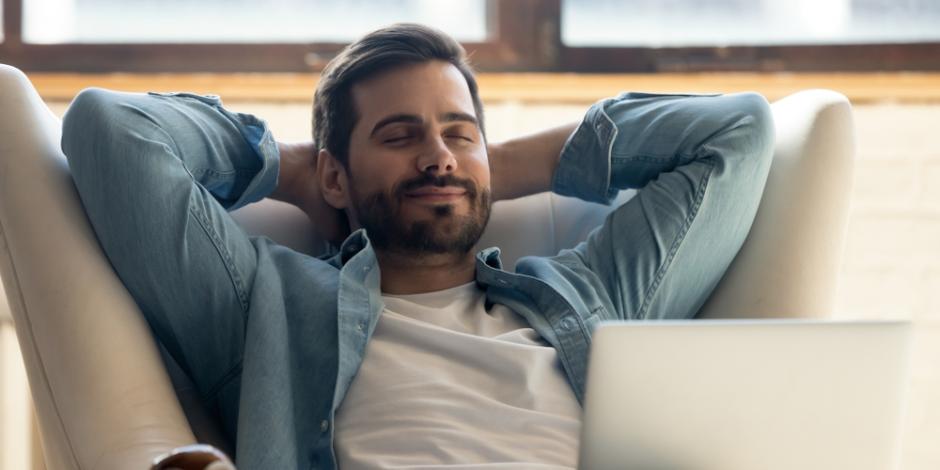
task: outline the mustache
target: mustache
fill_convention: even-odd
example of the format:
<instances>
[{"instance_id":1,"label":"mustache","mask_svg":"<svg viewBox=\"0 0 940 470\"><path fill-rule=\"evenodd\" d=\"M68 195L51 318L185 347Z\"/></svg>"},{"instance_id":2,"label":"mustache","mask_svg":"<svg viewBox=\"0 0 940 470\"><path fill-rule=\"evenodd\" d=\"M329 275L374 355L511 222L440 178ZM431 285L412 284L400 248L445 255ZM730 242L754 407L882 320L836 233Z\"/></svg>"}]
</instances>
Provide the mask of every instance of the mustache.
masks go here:
<instances>
[{"instance_id":1,"label":"mustache","mask_svg":"<svg viewBox=\"0 0 940 470\"><path fill-rule=\"evenodd\" d=\"M471 199L475 199L479 191L476 184L471 180L457 177L451 174L436 176L428 173L424 173L419 176L399 183L394 191L394 195L398 198L404 197L405 193L427 186L443 187L450 186L463 188Z\"/></svg>"}]
</instances>

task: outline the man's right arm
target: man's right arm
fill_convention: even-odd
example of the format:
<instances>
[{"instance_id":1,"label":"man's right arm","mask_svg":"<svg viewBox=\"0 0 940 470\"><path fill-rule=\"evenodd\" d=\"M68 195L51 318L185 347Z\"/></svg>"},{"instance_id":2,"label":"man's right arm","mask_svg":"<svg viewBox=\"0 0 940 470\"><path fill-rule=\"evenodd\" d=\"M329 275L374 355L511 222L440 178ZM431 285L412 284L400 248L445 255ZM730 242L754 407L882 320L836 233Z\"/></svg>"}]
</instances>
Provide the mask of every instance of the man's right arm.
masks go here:
<instances>
[{"instance_id":1,"label":"man's right arm","mask_svg":"<svg viewBox=\"0 0 940 470\"><path fill-rule=\"evenodd\" d=\"M258 269L257 247L225 211L270 195L277 181L277 146L263 123L250 117L223 111L215 99L182 95L158 96L91 90L80 93L64 117L62 142L84 210L109 261L161 342L194 383L203 399L221 412L221 425L229 439L234 439L238 406L238 374L244 349L245 327Z\"/></svg>"}]
</instances>

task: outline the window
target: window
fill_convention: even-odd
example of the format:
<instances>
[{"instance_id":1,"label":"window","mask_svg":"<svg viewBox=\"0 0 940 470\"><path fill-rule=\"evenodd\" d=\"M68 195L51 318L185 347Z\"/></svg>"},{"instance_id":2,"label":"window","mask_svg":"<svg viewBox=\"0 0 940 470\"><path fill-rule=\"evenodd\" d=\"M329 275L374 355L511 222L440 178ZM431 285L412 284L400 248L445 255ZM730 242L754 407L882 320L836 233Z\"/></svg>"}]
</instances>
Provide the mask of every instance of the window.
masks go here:
<instances>
[{"instance_id":1,"label":"window","mask_svg":"<svg viewBox=\"0 0 940 470\"><path fill-rule=\"evenodd\" d=\"M0 61L31 71L104 72L307 72L319 70L351 40L376 27L398 21L429 23L450 33L464 43L476 68L482 71L566 71L589 72L801 71L940 70L940 0L343 0L137 0L2 0L3 41L0 45Z\"/></svg>"},{"instance_id":2,"label":"window","mask_svg":"<svg viewBox=\"0 0 940 470\"><path fill-rule=\"evenodd\" d=\"M562 40L568 46L617 46L653 47L841 44L904 43L940 40L940 0L564 0L562 14Z\"/></svg>"},{"instance_id":3,"label":"window","mask_svg":"<svg viewBox=\"0 0 940 470\"><path fill-rule=\"evenodd\" d=\"M559 63L561 69L601 72L629 71L640 72L676 71L861 71L884 70L940 70L940 0L561 0L561 41Z\"/></svg>"},{"instance_id":4,"label":"window","mask_svg":"<svg viewBox=\"0 0 940 470\"><path fill-rule=\"evenodd\" d=\"M131 2L124 0L30 0L23 3L23 42L42 44L90 43L282 43L349 42L369 31L393 22L420 22L448 31L460 41L479 42L486 40L485 9L484 0L348 0L340 2L333 0L273 0L264 2L241 0L139 0Z\"/></svg>"}]
</instances>

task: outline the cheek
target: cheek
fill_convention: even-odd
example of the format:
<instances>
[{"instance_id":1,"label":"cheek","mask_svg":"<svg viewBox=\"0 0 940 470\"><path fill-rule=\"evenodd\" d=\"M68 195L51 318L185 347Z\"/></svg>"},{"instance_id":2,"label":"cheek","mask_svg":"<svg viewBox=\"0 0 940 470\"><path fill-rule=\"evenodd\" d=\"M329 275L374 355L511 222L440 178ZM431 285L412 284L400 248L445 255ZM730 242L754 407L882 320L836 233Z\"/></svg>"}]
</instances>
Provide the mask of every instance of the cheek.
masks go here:
<instances>
[{"instance_id":1,"label":"cheek","mask_svg":"<svg viewBox=\"0 0 940 470\"><path fill-rule=\"evenodd\" d=\"M366 154L358 154L354 157L351 152L350 157L350 175L352 183L356 188L357 193L363 196L370 195L380 191L389 192L400 179L403 171L401 159L390 155L384 155L379 151Z\"/></svg>"},{"instance_id":2,"label":"cheek","mask_svg":"<svg viewBox=\"0 0 940 470\"><path fill-rule=\"evenodd\" d=\"M354 131L350 140L348 163L349 176L351 184L355 186L356 192L362 196L368 196L383 187L383 178L388 170L383 168L388 166L389 160L382 152L371 145L367 138L358 135L358 131Z\"/></svg>"},{"instance_id":3,"label":"cheek","mask_svg":"<svg viewBox=\"0 0 940 470\"><path fill-rule=\"evenodd\" d=\"M488 159L485 152L481 152L479 155L475 155L467 160L465 163L467 172L483 187L489 188L490 184L490 172Z\"/></svg>"}]
</instances>

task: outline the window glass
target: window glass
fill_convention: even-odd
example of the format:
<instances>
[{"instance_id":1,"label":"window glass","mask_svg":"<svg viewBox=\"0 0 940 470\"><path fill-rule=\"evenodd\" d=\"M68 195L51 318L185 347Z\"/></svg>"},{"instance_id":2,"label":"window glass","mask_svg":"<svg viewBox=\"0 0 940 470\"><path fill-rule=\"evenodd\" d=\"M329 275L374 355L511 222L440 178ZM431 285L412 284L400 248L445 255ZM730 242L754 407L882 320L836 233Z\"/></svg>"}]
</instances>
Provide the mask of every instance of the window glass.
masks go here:
<instances>
[{"instance_id":1,"label":"window glass","mask_svg":"<svg viewBox=\"0 0 940 470\"><path fill-rule=\"evenodd\" d=\"M562 40L569 46L615 46L658 47L749 45L847 44L925 42L940 40L940 0L562 0Z\"/></svg>"},{"instance_id":2,"label":"window glass","mask_svg":"<svg viewBox=\"0 0 940 470\"><path fill-rule=\"evenodd\" d=\"M485 0L268 0L264 1L230 0L24 0L23 41L33 43L184 43L217 42L269 43L348 42L371 30L396 22L419 22L437 27L466 42L486 40Z\"/></svg>"}]
</instances>

